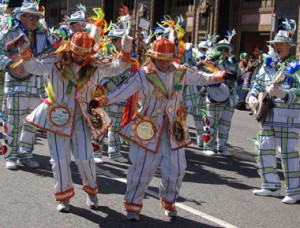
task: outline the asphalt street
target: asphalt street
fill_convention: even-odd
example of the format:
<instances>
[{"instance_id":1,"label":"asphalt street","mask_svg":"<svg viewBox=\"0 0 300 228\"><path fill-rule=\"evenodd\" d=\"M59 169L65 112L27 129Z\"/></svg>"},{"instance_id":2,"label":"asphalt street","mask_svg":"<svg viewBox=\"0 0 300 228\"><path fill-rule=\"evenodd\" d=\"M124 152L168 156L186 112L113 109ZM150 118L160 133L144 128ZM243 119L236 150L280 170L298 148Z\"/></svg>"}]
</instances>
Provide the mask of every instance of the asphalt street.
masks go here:
<instances>
[{"instance_id":1,"label":"asphalt street","mask_svg":"<svg viewBox=\"0 0 300 228\"><path fill-rule=\"evenodd\" d=\"M46 134L39 133L36 142L34 157L40 164L40 168L33 170L19 166L17 172L5 169L3 156L1 156L0 171L0 227L30 227L34 228L45 227L141 227L256 227L268 227L277 228L288 227L295 228L300 226L300 203L293 205L285 205L281 201L284 195L284 189L282 189L280 198L253 196L252 189L260 187L260 179L256 171L257 167L255 160L254 143L247 138L254 137L259 128L259 124L247 112L236 111L233 118L230 134L229 149L233 155L230 159L219 156L207 157L196 146L195 130L192 118L189 115L188 122L193 144L186 149L187 167L186 173L177 204L178 218L171 220L164 216L164 212L159 203L158 190L160 179L159 169L151 182L144 201L144 205L139 222L128 222L123 207L123 197L126 190L126 175L129 164L123 164L108 160L104 153L104 164L97 164L97 179L100 191L99 198L99 206L97 210L90 210L85 203L86 196L83 190L79 174L74 161L71 163L76 194L71 201L70 213L60 213L56 211L56 203L53 195L54 189L54 182L51 167ZM128 159L128 145L122 147L122 154ZM279 159L278 164L281 179L283 179Z\"/></svg>"}]
</instances>

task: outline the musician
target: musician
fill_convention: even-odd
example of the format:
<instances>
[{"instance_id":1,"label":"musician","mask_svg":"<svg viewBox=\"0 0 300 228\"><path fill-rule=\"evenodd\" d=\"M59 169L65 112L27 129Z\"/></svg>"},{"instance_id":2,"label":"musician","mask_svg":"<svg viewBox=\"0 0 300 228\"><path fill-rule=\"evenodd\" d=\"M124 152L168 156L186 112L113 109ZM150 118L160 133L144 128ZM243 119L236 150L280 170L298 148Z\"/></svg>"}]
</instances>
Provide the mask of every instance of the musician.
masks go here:
<instances>
[{"instance_id":1,"label":"musician","mask_svg":"<svg viewBox=\"0 0 300 228\"><path fill-rule=\"evenodd\" d=\"M48 75L50 83L46 87L49 98L44 100L25 120L32 125L40 129L47 131L47 135L51 156L52 164L52 168L55 180L55 197L58 202L57 210L61 212L69 212L69 201L75 194L70 170L71 152L73 155L83 182L83 188L87 195L87 205L92 209L96 208L98 204L97 194L98 190L96 179L96 175L95 164L92 158L92 137L95 141L104 134L112 123L106 113L101 109L96 109L92 111L88 108L89 102L97 93L103 93L103 89L99 86L100 80L104 77L111 75L117 75L126 69L131 55L131 46L132 38L125 36L122 40L122 49L118 59L117 58L109 64L98 61L94 56L99 46L86 32L77 32L72 38L71 42L67 42L57 50L55 58L48 58L40 61L32 57L31 51L28 47L26 41L19 48L24 61L24 65L27 70L32 73L40 72Z\"/></svg>"},{"instance_id":2,"label":"musician","mask_svg":"<svg viewBox=\"0 0 300 228\"><path fill-rule=\"evenodd\" d=\"M129 169L127 177L127 190L124 204L128 220L139 220L139 215L143 206L142 202L147 188L158 166L161 166L162 179L160 190L160 201L165 211L165 215L169 217L174 217L178 215L175 206L175 201L178 196L186 166L185 153L183 148L187 146L191 143L186 124L186 114L184 110L182 94L184 86L194 84L203 85L222 81L229 76L223 71L219 71L213 74L210 74L188 68L183 65L179 65L173 62L175 55L175 46L173 42L163 38L155 41L152 50L147 54L151 59L142 69L137 72L124 84L115 91L107 95L96 98L100 106L108 105L122 101L137 92L141 107L130 122L120 131L120 135L131 142L129 158L132 164Z\"/></svg>"},{"instance_id":3,"label":"musician","mask_svg":"<svg viewBox=\"0 0 300 228\"><path fill-rule=\"evenodd\" d=\"M207 107L207 112L210 117L210 132L211 140L204 144L204 149L203 153L209 156L216 155L216 152L214 150L215 144L217 141L217 150L218 154L227 157L231 156L231 154L227 148L227 144L231 122L232 117L234 112L234 108L236 103L236 96L237 94L235 81L227 81L229 82L216 84L208 86ZM230 43L230 39L233 38L228 36L228 40L226 39L222 40L218 43L213 46L213 51L221 53L221 57L217 61L215 64L219 70L226 70L230 71L234 73L236 78L241 74L234 59L230 57L229 53L233 50L233 46ZM224 94L223 97L228 99L220 101L213 100L210 94L210 87L217 87L212 89L220 89L220 94Z\"/></svg>"},{"instance_id":4,"label":"musician","mask_svg":"<svg viewBox=\"0 0 300 228\"><path fill-rule=\"evenodd\" d=\"M257 160L259 167L259 174L261 177L261 189L254 189L253 194L260 196L272 196L276 197L280 196L281 183L277 171L276 147L280 155L285 182L285 196L282 202L288 204L293 204L300 200L300 177L299 154L296 148L298 142L300 123L300 111L299 94L300 88L299 75L299 61L295 57L291 55L291 48L297 45L293 39L293 35L297 25L292 21L286 20L286 30L279 30L274 39L268 42L275 46L275 50L279 60L276 66L272 68L262 67L250 92L249 105L254 110L258 104L257 96L261 92L267 91L272 96L273 104L262 124L259 134L259 145L258 149Z\"/></svg>"},{"instance_id":5,"label":"musician","mask_svg":"<svg viewBox=\"0 0 300 228\"><path fill-rule=\"evenodd\" d=\"M20 165L24 165L29 168L36 168L40 166L33 158L32 152L34 148L36 130L31 126L23 122L24 118L35 108L40 104L40 96L44 97L44 79L42 74L32 75L25 71L22 65L14 66L14 62L20 60L17 50L14 46L10 46L12 40L21 34L25 34L30 41L32 51L34 55L38 55L52 45L52 38L48 30L40 26L39 21L43 16L37 9L36 3L23 3L16 16L13 24L9 24L0 32L0 68L6 72L4 89L6 106L5 111L8 116L7 121L4 125L4 134L3 153L6 160L5 167L8 169L17 169L17 158Z\"/></svg>"}]
</instances>

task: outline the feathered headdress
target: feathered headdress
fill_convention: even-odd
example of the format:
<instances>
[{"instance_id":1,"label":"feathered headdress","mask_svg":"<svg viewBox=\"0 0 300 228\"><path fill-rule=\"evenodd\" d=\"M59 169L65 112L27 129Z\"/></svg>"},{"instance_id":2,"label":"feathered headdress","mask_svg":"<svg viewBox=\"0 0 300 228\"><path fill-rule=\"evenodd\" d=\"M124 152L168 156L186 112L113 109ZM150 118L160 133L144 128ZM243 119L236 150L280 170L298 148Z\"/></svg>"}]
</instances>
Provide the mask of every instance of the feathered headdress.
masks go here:
<instances>
[{"instance_id":1,"label":"feathered headdress","mask_svg":"<svg viewBox=\"0 0 300 228\"><path fill-rule=\"evenodd\" d=\"M182 27L184 21L182 16L178 16L177 18L177 22L176 23L172 20L170 16L166 15L165 17L164 15L164 20L161 21L161 24L157 22L158 27L154 28L154 36L155 34L157 39L164 38L165 38L173 42L175 45L176 50L175 51L175 56L180 57L178 58L182 57L185 49L185 45L183 39L184 35L184 31Z\"/></svg>"},{"instance_id":2,"label":"feathered headdress","mask_svg":"<svg viewBox=\"0 0 300 228\"><path fill-rule=\"evenodd\" d=\"M118 19L118 21L123 22L130 22L130 24L135 24L135 22L131 17L129 9L126 6L122 5L122 6L119 10L119 15L120 15Z\"/></svg>"},{"instance_id":3,"label":"feathered headdress","mask_svg":"<svg viewBox=\"0 0 300 228\"><path fill-rule=\"evenodd\" d=\"M285 17L285 19L282 24L279 25L279 27L281 27L285 30L279 30L275 37L274 36L274 40L268 41L266 41L273 44L276 43L288 43L292 46L296 46L297 44L293 39L295 31L296 31L296 21L287 17Z\"/></svg>"},{"instance_id":4,"label":"feathered headdress","mask_svg":"<svg viewBox=\"0 0 300 228\"><path fill-rule=\"evenodd\" d=\"M230 43L233 37L236 33L235 29L231 30L233 31L228 30L226 31L227 35L224 39L220 41L212 47L213 49L213 51L220 51L220 49L228 49L229 53L230 52L233 50L233 46Z\"/></svg>"},{"instance_id":5,"label":"feathered headdress","mask_svg":"<svg viewBox=\"0 0 300 228\"><path fill-rule=\"evenodd\" d=\"M76 5L76 6L79 12L80 11L84 11L82 12L86 13L86 7L82 4L80 3Z\"/></svg>"},{"instance_id":6,"label":"feathered headdress","mask_svg":"<svg viewBox=\"0 0 300 228\"><path fill-rule=\"evenodd\" d=\"M104 20L105 15L104 11L100 8L94 8L93 10L96 15L89 18L89 20L91 24L91 30L90 34L93 39L94 39L95 43L95 49L102 49L100 48L104 45L103 44L102 42L104 41L103 37L105 36L104 34L110 30L111 22L108 26L108 24L105 19Z\"/></svg>"}]
</instances>

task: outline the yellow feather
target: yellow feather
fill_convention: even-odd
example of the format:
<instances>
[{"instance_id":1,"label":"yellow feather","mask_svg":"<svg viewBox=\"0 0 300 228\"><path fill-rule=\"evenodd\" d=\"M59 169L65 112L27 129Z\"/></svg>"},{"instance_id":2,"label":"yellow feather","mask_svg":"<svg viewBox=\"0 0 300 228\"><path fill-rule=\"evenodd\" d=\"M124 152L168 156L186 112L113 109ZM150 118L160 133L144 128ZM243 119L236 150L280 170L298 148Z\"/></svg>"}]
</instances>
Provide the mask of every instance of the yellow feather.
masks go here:
<instances>
[{"instance_id":1,"label":"yellow feather","mask_svg":"<svg viewBox=\"0 0 300 228\"><path fill-rule=\"evenodd\" d=\"M55 97L55 93L51 82L48 82L47 86L45 86L45 90L48 96L48 99L49 103L54 104L56 101Z\"/></svg>"},{"instance_id":2,"label":"yellow feather","mask_svg":"<svg viewBox=\"0 0 300 228\"><path fill-rule=\"evenodd\" d=\"M21 65L23 62L23 60L19 60L21 61L16 62L11 65L12 67L13 68L14 68Z\"/></svg>"}]
</instances>

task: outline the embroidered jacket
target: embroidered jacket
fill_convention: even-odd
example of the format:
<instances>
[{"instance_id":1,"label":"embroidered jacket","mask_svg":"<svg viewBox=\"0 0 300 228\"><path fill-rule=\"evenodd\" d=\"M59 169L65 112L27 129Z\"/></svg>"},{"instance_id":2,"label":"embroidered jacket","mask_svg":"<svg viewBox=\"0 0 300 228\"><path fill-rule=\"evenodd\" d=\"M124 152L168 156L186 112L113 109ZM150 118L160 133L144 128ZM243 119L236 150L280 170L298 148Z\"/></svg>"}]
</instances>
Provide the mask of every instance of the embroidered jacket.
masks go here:
<instances>
[{"instance_id":1,"label":"embroidered jacket","mask_svg":"<svg viewBox=\"0 0 300 228\"><path fill-rule=\"evenodd\" d=\"M288 72L292 72L287 76L283 82L281 82L277 85L287 93L288 93L286 100L274 97L273 97L273 108L271 108L263 124L264 125L268 125L286 127L293 127L300 128L300 80L299 82L300 72L294 72L291 70L292 66L298 63L298 60L295 60L295 57L289 57L283 61L283 65L277 69L272 65L268 66L262 66L258 74L255 79L255 82L251 88L250 95L257 97L260 92L264 92L277 76L282 73L287 74Z\"/></svg>"},{"instance_id":2,"label":"embroidered jacket","mask_svg":"<svg viewBox=\"0 0 300 228\"><path fill-rule=\"evenodd\" d=\"M140 70L125 83L115 91L107 95L109 105L123 100L138 92L139 102L141 106L138 112L128 124L120 131L120 135L148 151L156 153L158 149L162 135L162 131L166 128L168 132L168 138L172 151L187 146L191 143L188 132L188 128L186 124L186 113L184 109L183 98L183 94L184 86L193 84L202 85L213 83L213 79L211 74L196 71L192 69L188 69L181 65L173 65L177 68L173 72L165 73L161 72L155 67L152 69L145 67Z\"/></svg>"},{"instance_id":3,"label":"embroidered jacket","mask_svg":"<svg viewBox=\"0 0 300 228\"><path fill-rule=\"evenodd\" d=\"M126 69L126 63L121 61L118 59L109 64L100 64L89 67L84 78L80 79L78 73L81 67L73 63L66 67L64 71L59 65L53 63L58 62L56 58L47 59L40 61L33 58L30 60L24 62L24 66L28 72L34 74L38 72L44 74L48 74L48 76L53 88L51 93L48 93L49 99L38 106L25 120L29 123L41 129L59 134L64 136L71 137L73 133L75 119L79 116L82 115L89 127L92 137L96 140L108 129L112 122L102 108L94 109L92 115L87 113L89 102L96 96L105 92L99 85L100 80L104 77L119 74ZM79 110L79 114L75 112ZM53 96L49 94L54 94Z\"/></svg>"}]
</instances>

